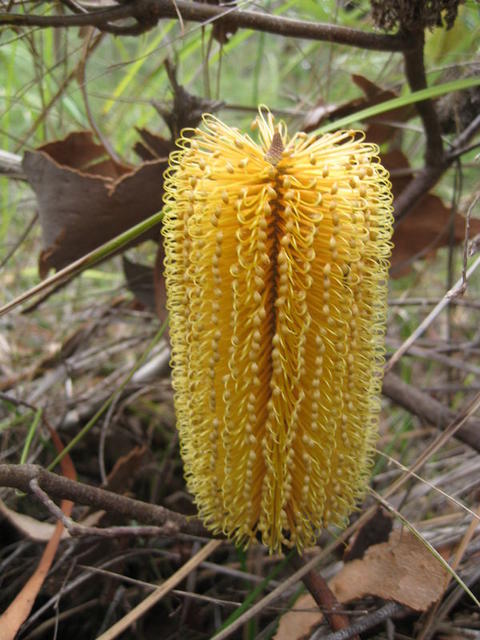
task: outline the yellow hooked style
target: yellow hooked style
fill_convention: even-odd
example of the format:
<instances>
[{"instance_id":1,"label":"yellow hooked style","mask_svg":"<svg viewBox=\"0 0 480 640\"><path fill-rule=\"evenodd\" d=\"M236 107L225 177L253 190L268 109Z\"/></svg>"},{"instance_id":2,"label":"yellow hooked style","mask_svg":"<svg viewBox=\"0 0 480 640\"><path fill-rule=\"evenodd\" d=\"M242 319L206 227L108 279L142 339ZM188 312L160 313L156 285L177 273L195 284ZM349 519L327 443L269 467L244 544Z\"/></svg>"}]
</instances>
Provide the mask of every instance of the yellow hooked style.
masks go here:
<instances>
[{"instance_id":1,"label":"yellow hooked style","mask_svg":"<svg viewBox=\"0 0 480 640\"><path fill-rule=\"evenodd\" d=\"M259 131L260 144L210 115L204 115L202 129L184 130L165 176L164 245L176 413L187 484L206 526L243 544L259 539L273 552L285 545L301 548L314 543L319 530L329 524L342 525L366 489L377 428L384 355L387 280L392 232L392 194L387 172L379 162L377 145L366 143L360 131L340 131L320 136L297 133L289 140L284 123L276 124L267 109L261 109L255 123Z\"/></svg>"}]
</instances>

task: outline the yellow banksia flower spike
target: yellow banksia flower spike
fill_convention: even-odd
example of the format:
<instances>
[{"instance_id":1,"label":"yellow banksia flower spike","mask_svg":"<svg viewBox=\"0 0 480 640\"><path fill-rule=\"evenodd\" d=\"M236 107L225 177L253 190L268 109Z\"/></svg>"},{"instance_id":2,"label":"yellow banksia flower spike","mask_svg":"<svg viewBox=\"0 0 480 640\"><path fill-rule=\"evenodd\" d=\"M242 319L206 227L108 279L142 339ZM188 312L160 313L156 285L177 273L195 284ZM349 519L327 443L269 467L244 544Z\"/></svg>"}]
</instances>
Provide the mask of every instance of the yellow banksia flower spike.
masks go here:
<instances>
[{"instance_id":1,"label":"yellow banksia flower spike","mask_svg":"<svg viewBox=\"0 0 480 640\"><path fill-rule=\"evenodd\" d=\"M392 194L387 172L379 162L377 145L365 142L363 132L341 131L320 136L298 133L289 139L284 123L276 124L268 110L260 109L256 122L261 144L210 115L204 115L202 128L184 131L165 175L164 244L175 402L186 480L205 525L215 532L222 532L241 545L259 539L273 552L285 545L301 548L314 543L319 530L329 524L341 525L364 493L371 466L378 418L384 348L387 280L392 232Z\"/></svg>"}]
</instances>

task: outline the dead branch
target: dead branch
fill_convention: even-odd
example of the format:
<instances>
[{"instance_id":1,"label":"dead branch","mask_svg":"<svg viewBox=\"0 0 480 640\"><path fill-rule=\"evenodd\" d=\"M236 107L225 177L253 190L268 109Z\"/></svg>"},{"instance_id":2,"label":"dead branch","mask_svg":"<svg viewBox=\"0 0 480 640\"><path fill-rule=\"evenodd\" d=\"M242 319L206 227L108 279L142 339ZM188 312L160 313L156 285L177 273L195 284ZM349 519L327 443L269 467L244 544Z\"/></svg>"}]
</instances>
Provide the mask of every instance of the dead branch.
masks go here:
<instances>
[{"instance_id":1,"label":"dead branch","mask_svg":"<svg viewBox=\"0 0 480 640\"><path fill-rule=\"evenodd\" d=\"M31 491L49 512L49 513L62 522L64 526L72 537L81 536L96 536L116 539L127 536L132 537L136 537L163 536L168 537L177 533L177 528L175 524L172 531L172 522L167 522L163 527L155 526L127 526L97 527L82 525L74 522L72 518L66 515L51 499L46 492L41 489L36 478L34 478L30 481L29 486Z\"/></svg>"},{"instance_id":2,"label":"dead branch","mask_svg":"<svg viewBox=\"0 0 480 640\"><path fill-rule=\"evenodd\" d=\"M390 372L384 377L382 393L386 396L413 414L429 422L438 428L443 429L447 428L457 417L456 413L427 394L402 381L397 375ZM470 417L460 429L455 434L454 436L480 453L480 419Z\"/></svg>"},{"instance_id":3,"label":"dead branch","mask_svg":"<svg viewBox=\"0 0 480 640\"><path fill-rule=\"evenodd\" d=\"M408 33L400 33L392 35L364 32L360 30L334 25L287 18L257 11L243 11L234 6L226 7L182 0L134 0L107 9L95 10L84 13L44 16L30 14L0 13L0 25L15 26L34 26L42 28L54 28L78 26L94 26L103 31L126 35L137 35L155 27L159 20L174 18L201 23L209 23L221 19L226 30L240 28L245 28L290 37L324 41L372 50L387 51L406 51L416 45ZM135 19L135 24L124 26L115 23L127 19Z\"/></svg>"},{"instance_id":4,"label":"dead branch","mask_svg":"<svg viewBox=\"0 0 480 640\"><path fill-rule=\"evenodd\" d=\"M66 499L85 505L111 512L145 523L164 528L170 536L175 532L207 537L212 537L197 519L174 512L162 506L147 503L79 482L73 481L59 475L46 471L38 465L24 464L25 465L0 464L0 486L16 488L27 493L32 493L31 480L36 480L39 486L49 497L57 499Z\"/></svg>"},{"instance_id":5,"label":"dead branch","mask_svg":"<svg viewBox=\"0 0 480 640\"><path fill-rule=\"evenodd\" d=\"M425 160L427 166L433 166L442 165L444 155L440 124L433 102L430 100L426 100L415 103L416 108L421 118L426 138L426 145ZM424 60L424 46L425 38L423 29L410 33L415 42L414 48L404 52L405 70L406 77L410 88L412 92L428 88L427 84Z\"/></svg>"},{"instance_id":6,"label":"dead branch","mask_svg":"<svg viewBox=\"0 0 480 640\"><path fill-rule=\"evenodd\" d=\"M12 179L22 180L26 180L26 177L22 167L22 157L4 150L0 150L0 175L2 175Z\"/></svg>"}]
</instances>

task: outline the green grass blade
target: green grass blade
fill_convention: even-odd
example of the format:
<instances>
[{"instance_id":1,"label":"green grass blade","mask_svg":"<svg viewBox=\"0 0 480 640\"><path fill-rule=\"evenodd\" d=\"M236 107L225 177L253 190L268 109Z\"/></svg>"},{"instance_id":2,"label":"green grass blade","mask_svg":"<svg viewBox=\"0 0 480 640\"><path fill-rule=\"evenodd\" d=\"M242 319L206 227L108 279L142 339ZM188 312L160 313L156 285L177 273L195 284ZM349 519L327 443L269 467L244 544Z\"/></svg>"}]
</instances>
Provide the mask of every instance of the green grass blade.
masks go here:
<instances>
[{"instance_id":1,"label":"green grass blade","mask_svg":"<svg viewBox=\"0 0 480 640\"><path fill-rule=\"evenodd\" d=\"M42 416L43 410L42 408L38 408L35 413L33 420L28 431L20 459L20 464L24 464L26 462L32 441L34 436L36 432Z\"/></svg>"},{"instance_id":2,"label":"green grass blade","mask_svg":"<svg viewBox=\"0 0 480 640\"><path fill-rule=\"evenodd\" d=\"M161 211L141 222L102 245L88 254L80 258L55 274L3 306L0 309L0 316L7 313L36 294L46 291L49 287L57 284L64 280L97 264L160 222L163 218L163 211Z\"/></svg>"},{"instance_id":3,"label":"green grass blade","mask_svg":"<svg viewBox=\"0 0 480 640\"><path fill-rule=\"evenodd\" d=\"M427 99L432 99L449 93L466 89L480 85L480 77L475 77L465 78L445 83L414 92L386 101L374 106L363 109L355 113L322 126L317 131L324 133L338 129L343 128L352 124L383 113Z\"/></svg>"},{"instance_id":4,"label":"green grass blade","mask_svg":"<svg viewBox=\"0 0 480 640\"><path fill-rule=\"evenodd\" d=\"M290 558L296 551L292 550L279 564L275 566L273 570L248 594L241 606L231 613L229 617L225 621L216 631L215 635L230 626L243 612L247 610L250 606L264 590L268 585L285 567L287 565Z\"/></svg>"}]
</instances>

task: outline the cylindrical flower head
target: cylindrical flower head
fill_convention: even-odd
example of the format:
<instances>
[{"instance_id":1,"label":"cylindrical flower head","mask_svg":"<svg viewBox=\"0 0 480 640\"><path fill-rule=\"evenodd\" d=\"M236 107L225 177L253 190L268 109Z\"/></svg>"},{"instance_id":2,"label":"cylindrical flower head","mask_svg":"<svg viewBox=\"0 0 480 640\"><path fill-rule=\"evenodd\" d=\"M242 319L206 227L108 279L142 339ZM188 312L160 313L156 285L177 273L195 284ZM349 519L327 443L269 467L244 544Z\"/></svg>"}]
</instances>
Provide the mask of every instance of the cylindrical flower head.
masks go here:
<instances>
[{"instance_id":1,"label":"cylindrical flower head","mask_svg":"<svg viewBox=\"0 0 480 640\"><path fill-rule=\"evenodd\" d=\"M388 174L378 160L378 146L364 142L364 135L356 131L341 131L320 136L298 133L289 140L284 123L276 125L270 112L262 110L256 120L261 144L212 116L204 115L202 128L183 132L165 175L164 244L175 403L187 486L193 495L201 518L213 532L223 532L241 545L258 538L273 551L284 545L301 548L314 542L319 529L331 523L342 525L365 489L371 465L378 417L383 361L388 260L391 251L392 199Z\"/></svg>"}]
</instances>

